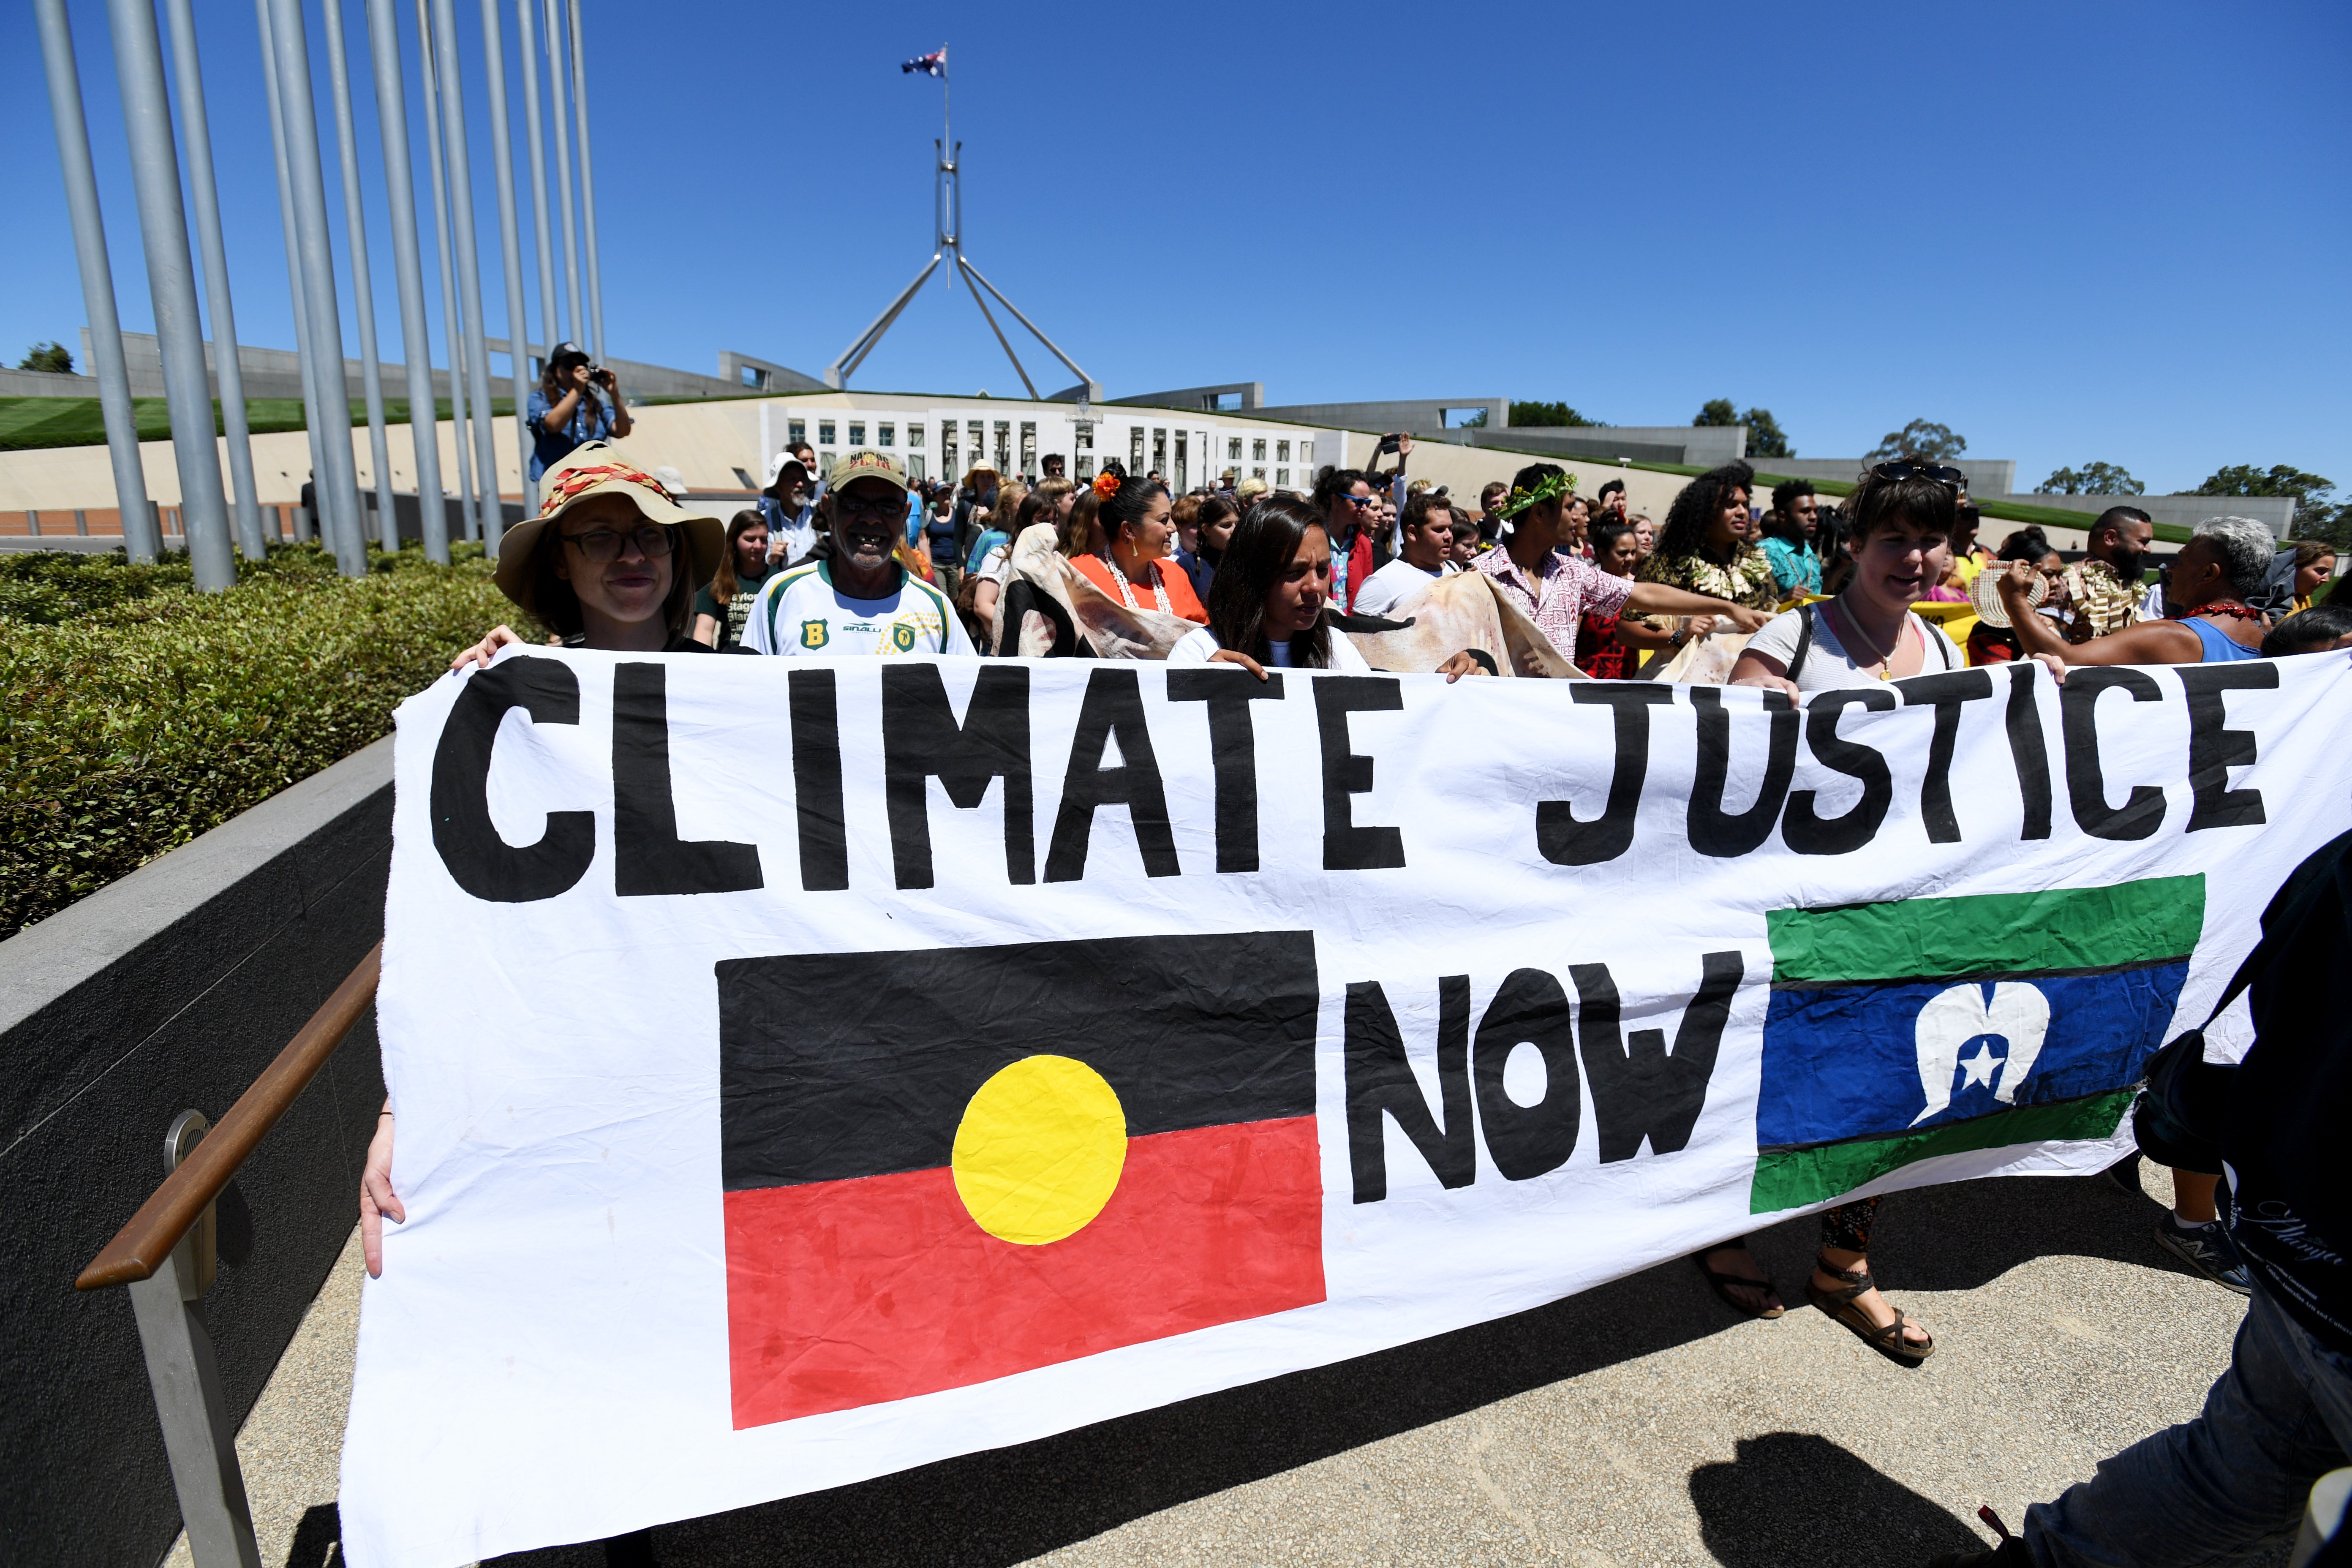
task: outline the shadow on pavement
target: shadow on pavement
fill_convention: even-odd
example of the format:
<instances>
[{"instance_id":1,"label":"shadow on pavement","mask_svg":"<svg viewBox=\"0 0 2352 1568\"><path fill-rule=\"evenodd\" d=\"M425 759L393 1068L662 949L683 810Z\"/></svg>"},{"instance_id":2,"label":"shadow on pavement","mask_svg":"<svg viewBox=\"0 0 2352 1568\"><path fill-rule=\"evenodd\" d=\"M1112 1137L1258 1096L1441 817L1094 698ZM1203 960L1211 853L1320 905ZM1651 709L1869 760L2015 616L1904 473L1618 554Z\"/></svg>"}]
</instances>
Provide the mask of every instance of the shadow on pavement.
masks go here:
<instances>
[{"instance_id":1,"label":"shadow on pavement","mask_svg":"<svg viewBox=\"0 0 2352 1568\"><path fill-rule=\"evenodd\" d=\"M1696 1268L1680 1258L1536 1310L1381 1352L1209 1395L1027 1444L953 1458L856 1485L657 1528L653 1542L663 1563L700 1565L827 1564L984 1568L1023 1561L1163 1510L1306 1465L1542 1386L1726 1331L1741 1321L1714 1298ZM2159 1269L2174 1266L2147 1236L2160 1206L2098 1176L1980 1181L1895 1194L1882 1208L1872 1266L1891 1290L1971 1289L2035 1259L2087 1255ZM1749 1542L1780 1543L1722 1561L1734 1564L1836 1557L1824 1521L1858 1519L1840 1487L1867 1484L1893 1514L1927 1509L1949 1534L1919 1536L1941 1552L1977 1539L1963 1524L1822 1439L1777 1435L1742 1446L1738 1465L1708 1467L1691 1482L1703 1518L1743 1552ZM1755 1237L1756 1253L1795 1300L1819 1233L1817 1220L1790 1220ZM597 1568L602 1548L574 1545L497 1558L511 1568ZM1728 1517L1747 1496L1808 1527L1803 1533L1757 1535ZM1825 1482L1781 1458L1810 1443L1844 1467ZM1753 1482L1750 1475L1786 1470L1778 1483Z\"/></svg>"},{"instance_id":2,"label":"shadow on pavement","mask_svg":"<svg viewBox=\"0 0 2352 1568\"><path fill-rule=\"evenodd\" d=\"M1726 1568L1784 1568L1788 1564L1823 1560L1924 1565L1938 1553L1983 1548L1989 1542L1938 1504L1887 1477L1841 1446L1817 1435L1778 1432L1738 1441L1733 1462L1703 1466L1689 1477L1690 1493L1706 1550Z\"/></svg>"}]
</instances>

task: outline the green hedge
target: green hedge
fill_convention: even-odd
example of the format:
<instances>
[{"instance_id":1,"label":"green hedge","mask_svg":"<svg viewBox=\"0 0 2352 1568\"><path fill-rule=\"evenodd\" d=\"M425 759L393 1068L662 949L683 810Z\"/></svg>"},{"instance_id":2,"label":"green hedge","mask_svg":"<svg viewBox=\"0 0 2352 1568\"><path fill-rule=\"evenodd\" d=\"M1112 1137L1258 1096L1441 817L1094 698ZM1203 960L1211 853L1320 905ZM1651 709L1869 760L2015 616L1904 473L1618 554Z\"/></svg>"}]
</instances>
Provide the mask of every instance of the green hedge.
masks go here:
<instances>
[{"instance_id":1,"label":"green hedge","mask_svg":"<svg viewBox=\"0 0 2352 1568\"><path fill-rule=\"evenodd\" d=\"M114 554L0 553L0 937L42 919L389 732L393 707L446 670L452 653L516 612L494 587L480 545L457 545L453 566L432 566L414 547L394 557L372 552L369 575L345 580L318 548L297 545L240 566L240 584L218 595L194 593L184 556L142 567Z\"/></svg>"}]
</instances>

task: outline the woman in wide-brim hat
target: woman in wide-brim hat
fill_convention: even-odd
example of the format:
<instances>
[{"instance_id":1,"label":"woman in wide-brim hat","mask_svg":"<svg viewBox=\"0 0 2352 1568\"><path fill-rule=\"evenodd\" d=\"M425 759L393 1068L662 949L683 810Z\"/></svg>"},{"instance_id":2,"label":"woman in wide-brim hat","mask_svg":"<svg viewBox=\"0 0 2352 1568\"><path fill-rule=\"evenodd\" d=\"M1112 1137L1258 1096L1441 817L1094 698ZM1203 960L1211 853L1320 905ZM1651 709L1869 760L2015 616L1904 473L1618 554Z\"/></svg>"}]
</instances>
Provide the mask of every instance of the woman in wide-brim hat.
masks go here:
<instances>
[{"instance_id":1,"label":"woman in wide-brim hat","mask_svg":"<svg viewBox=\"0 0 2352 1568\"><path fill-rule=\"evenodd\" d=\"M709 651L689 636L694 595L712 578L725 548L725 529L717 518L680 508L653 476L623 460L604 443L581 446L547 473L541 511L505 531L494 582L509 599L554 631L563 646L614 651ZM453 660L453 668L488 661L500 647L524 640L503 624Z\"/></svg>"}]
</instances>

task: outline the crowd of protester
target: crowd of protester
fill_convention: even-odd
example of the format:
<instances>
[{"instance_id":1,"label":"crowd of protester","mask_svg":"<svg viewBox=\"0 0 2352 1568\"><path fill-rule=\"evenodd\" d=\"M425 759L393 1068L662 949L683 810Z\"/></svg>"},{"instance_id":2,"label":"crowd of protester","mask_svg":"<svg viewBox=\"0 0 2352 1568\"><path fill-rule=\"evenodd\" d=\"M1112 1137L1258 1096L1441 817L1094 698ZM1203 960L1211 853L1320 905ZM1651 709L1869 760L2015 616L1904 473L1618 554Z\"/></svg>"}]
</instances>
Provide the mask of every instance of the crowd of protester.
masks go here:
<instances>
[{"instance_id":1,"label":"crowd of protester","mask_svg":"<svg viewBox=\"0 0 2352 1568\"><path fill-rule=\"evenodd\" d=\"M1027 612L1050 623L1052 656L1088 656L1087 639L1035 574L1051 561L1120 609L1191 624L1163 649L1170 663L1358 670L1370 668L1350 636L1399 626L1436 584L1478 573L1583 675L1675 679L1695 644L1741 637L1726 679L1794 696L2012 659L2039 660L2059 679L2074 666L2250 660L2352 647L2352 601L2325 545L2278 545L2260 522L2219 516L2198 526L2158 580L2148 570L2156 531L2146 511L2120 504L2092 520L2072 561L2037 527L2018 528L1987 549L1960 471L1921 458L1879 462L1837 499L1792 479L1760 498L1749 466L1733 462L1689 479L1658 524L1629 510L1622 481L1586 499L1563 467L1538 462L1483 489L1475 506L1409 475L1411 437L1383 442L1393 468L1325 468L1305 494L1234 478L1183 494L1114 463L1085 483L1065 478L1052 457L1036 482L981 467L950 482L912 483L887 453L856 450L819 477L806 447L778 456L757 502L725 523L694 512L604 445L584 444L551 469L541 512L508 531L496 575L501 590L566 644L594 648L803 655L1019 655ZM2347 1410L2352 1337L2276 1305L2217 1200L2220 1161L2174 1171L2174 1211L2158 1222L2157 1240L2200 1274L2255 1301L2272 1339L2299 1334L2330 1356L2336 1412ZM1888 1359L1915 1365L1935 1352L1933 1334L1878 1294L1867 1255L1880 1200L1867 1197L1829 1210L1805 1298ZM1779 1288L1737 1240L1696 1259L1722 1302L1752 1318L1781 1316ZM390 1112L362 1197L368 1225L401 1214L389 1185ZM1501 671L1467 649L1436 666L1451 679ZM501 626L456 662L485 662L517 635ZM2060 1542L2028 1563L2107 1562Z\"/></svg>"}]
</instances>

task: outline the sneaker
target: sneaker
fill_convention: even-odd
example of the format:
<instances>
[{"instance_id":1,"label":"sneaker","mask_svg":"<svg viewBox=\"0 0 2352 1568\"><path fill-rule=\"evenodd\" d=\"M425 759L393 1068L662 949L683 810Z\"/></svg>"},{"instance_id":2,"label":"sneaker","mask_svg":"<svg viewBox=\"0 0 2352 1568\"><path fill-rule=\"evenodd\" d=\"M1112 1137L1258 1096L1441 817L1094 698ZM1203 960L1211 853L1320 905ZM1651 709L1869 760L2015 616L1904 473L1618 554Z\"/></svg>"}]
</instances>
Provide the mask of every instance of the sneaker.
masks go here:
<instances>
[{"instance_id":1,"label":"sneaker","mask_svg":"<svg viewBox=\"0 0 2352 1568\"><path fill-rule=\"evenodd\" d=\"M2242 1296L2252 1295L2249 1273L2218 1219L2184 1231L2168 1216L2156 1226L2156 1240L2207 1279Z\"/></svg>"}]
</instances>

